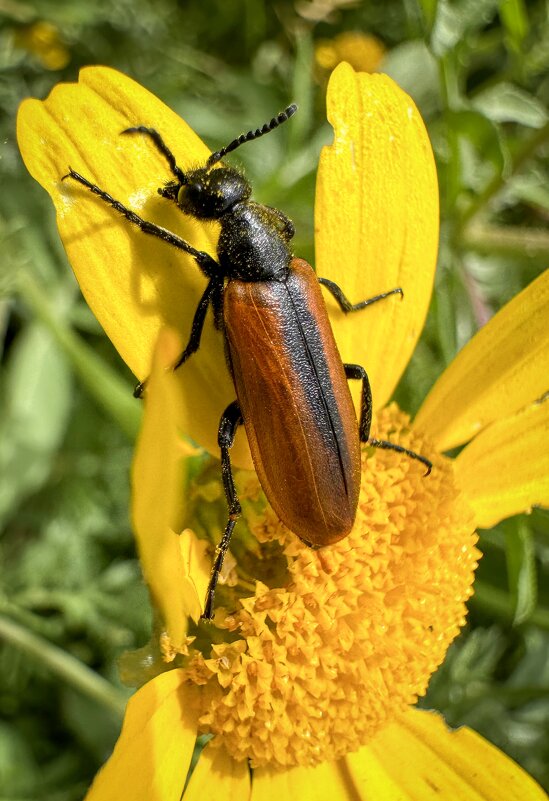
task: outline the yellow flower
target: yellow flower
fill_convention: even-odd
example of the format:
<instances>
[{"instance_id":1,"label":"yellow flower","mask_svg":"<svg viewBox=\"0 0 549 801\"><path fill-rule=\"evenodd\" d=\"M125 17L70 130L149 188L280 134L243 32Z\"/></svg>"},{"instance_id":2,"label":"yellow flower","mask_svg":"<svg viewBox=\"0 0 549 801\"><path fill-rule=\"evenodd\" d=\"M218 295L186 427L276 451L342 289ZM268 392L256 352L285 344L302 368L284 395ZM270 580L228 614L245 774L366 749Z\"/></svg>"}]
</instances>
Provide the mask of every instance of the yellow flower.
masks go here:
<instances>
[{"instance_id":1,"label":"yellow flower","mask_svg":"<svg viewBox=\"0 0 549 801\"><path fill-rule=\"evenodd\" d=\"M15 32L15 43L17 47L26 50L38 59L46 69L54 71L63 69L70 62L70 53L61 38L58 28L50 22L41 20L19 29Z\"/></svg>"},{"instance_id":2,"label":"yellow flower","mask_svg":"<svg viewBox=\"0 0 549 801\"><path fill-rule=\"evenodd\" d=\"M83 70L79 85L58 86L45 103L25 101L18 122L19 143L29 170L53 196L64 243L86 298L120 352L140 380L148 374L153 342L158 339L134 469L134 521L144 572L163 620L161 645L165 659L178 665L147 682L130 700L120 740L89 792L88 801L174 801L181 797L198 733L213 733L185 790L184 798L271 799L281 794L299 799L498 799L543 799L543 791L514 763L469 729L449 732L439 716L412 708L463 622L476 559L474 528L549 501L549 454L538 443L547 439L549 404L537 403L549 365L548 331L549 273L508 304L464 349L434 387L414 423L388 401L412 353L425 318L433 280L438 236L436 178L429 142L415 105L388 77L356 74L345 64L333 73L328 92L328 113L335 130L334 145L323 150L316 187L317 272L341 284L349 298L358 299L401 285L406 297L346 318L328 301L343 360L367 365L375 396L374 432L433 458L434 472L426 479L418 465L391 452L363 450L362 486L356 525L347 539L316 552L294 538L264 505L254 474L241 470L236 479L246 515L235 538L235 556L220 590L215 626L197 622L209 569L203 545L189 529L177 534L190 520L199 527L201 516L181 507L181 433L187 433L214 454L217 418L235 393L224 367L221 338L208 331L198 354L176 374L164 371L181 347L166 322L185 339L204 282L192 260L122 223L114 211L83 190L59 181L69 164L141 213L214 254L215 228L203 229L155 194L167 166L146 140L119 141L118 131L135 124L153 125L162 132L183 170L206 159L207 151L180 119L134 82L104 67ZM193 481L194 493L213 502L199 505L201 514L213 509L221 488L206 469L202 479ZM471 440L453 462L440 452ZM249 455L241 442L235 461L248 467Z\"/></svg>"},{"instance_id":3,"label":"yellow flower","mask_svg":"<svg viewBox=\"0 0 549 801\"><path fill-rule=\"evenodd\" d=\"M315 62L322 70L331 71L341 62L347 62L357 71L374 72L379 66L385 54L385 48L379 39L374 36L355 31L348 31L339 34L332 39L322 39L317 41L315 47Z\"/></svg>"}]
</instances>

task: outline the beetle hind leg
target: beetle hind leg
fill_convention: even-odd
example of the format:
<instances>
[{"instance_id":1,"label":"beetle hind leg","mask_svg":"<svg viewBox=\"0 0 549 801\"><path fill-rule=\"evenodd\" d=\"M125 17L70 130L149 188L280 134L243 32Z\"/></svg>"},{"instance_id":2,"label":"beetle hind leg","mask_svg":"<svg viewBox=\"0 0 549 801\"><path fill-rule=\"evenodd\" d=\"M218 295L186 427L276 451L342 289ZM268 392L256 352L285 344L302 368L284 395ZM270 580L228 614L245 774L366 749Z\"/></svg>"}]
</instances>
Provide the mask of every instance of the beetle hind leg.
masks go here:
<instances>
[{"instance_id":1,"label":"beetle hind leg","mask_svg":"<svg viewBox=\"0 0 549 801\"><path fill-rule=\"evenodd\" d=\"M373 438L368 440L368 444L371 446L386 450L392 450L406 455L410 458L420 462L427 468L424 476L428 476L431 472L433 466L431 461L425 457L403 446L383 440Z\"/></svg>"},{"instance_id":2,"label":"beetle hind leg","mask_svg":"<svg viewBox=\"0 0 549 801\"><path fill-rule=\"evenodd\" d=\"M243 420L238 402L234 401L226 409L221 417L218 432L218 441L221 451L221 461L223 486L229 510L228 520L220 543L216 549L216 555L211 574L206 596L204 611L201 617L206 620L212 620L214 612L214 604L215 592L223 564L235 525L241 513L241 506L235 489L229 453L229 449L232 447L238 426L242 424Z\"/></svg>"},{"instance_id":3,"label":"beetle hind leg","mask_svg":"<svg viewBox=\"0 0 549 801\"><path fill-rule=\"evenodd\" d=\"M400 445L384 440L369 437L372 417L372 395L369 380L366 371L362 366L355 364L345 364L344 367L347 378L361 380L362 382L361 409L359 428L360 439L362 443L367 443L371 446L386 450L392 450L406 455L411 458L420 462L427 468L425 476L430 475L432 468L432 462L425 457Z\"/></svg>"},{"instance_id":4,"label":"beetle hind leg","mask_svg":"<svg viewBox=\"0 0 549 801\"><path fill-rule=\"evenodd\" d=\"M369 438L372 416L372 398L371 389L368 376L366 371L362 366L355 364L344 364L345 372L347 379L362 380L361 407L359 427L360 442L367 442Z\"/></svg>"}]
</instances>

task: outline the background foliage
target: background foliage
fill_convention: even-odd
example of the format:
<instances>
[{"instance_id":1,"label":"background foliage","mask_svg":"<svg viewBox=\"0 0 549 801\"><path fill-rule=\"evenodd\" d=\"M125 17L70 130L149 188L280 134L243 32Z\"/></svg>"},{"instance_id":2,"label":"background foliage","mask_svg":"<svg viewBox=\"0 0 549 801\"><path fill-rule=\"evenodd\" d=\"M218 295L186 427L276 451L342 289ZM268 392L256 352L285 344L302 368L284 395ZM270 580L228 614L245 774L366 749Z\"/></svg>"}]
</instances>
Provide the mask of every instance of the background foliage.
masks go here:
<instances>
[{"instance_id":1,"label":"background foliage","mask_svg":"<svg viewBox=\"0 0 549 801\"><path fill-rule=\"evenodd\" d=\"M549 27L544 0L382 0L362 3L349 0L247 0L186 2L173 0L36 1L0 0L0 243L3 256L0 277L0 334L3 345L0 382L0 795L3 800L73 801L79 798L115 741L127 692L118 682L116 660L123 650L144 644L150 629L149 605L134 552L128 517L128 474L134 428L107 399L120 390L130 399L133 381L82 301L57 236L49 199L25 172L15 145L14 122L19 101L29 95L44 97L59 80L75 80L81 65L99 63L116 67L140 81L185 117L212 147L269 118L292 99L300 102L300 113L282 136L268 137L261 147L242 148L234 162L244 165L259 200L282 208L297 223L296 252L312 260L315 167L321 145L331 139L323 108L327 68L343 55L361 65L376 43L335 38L344 31L375 35L387 49L378 69L388 72L415 98L428 125L438 162L442 196L442 238L437 283L427 327L396 398L412 413L445 365L476 329L545 267L549 251L547 162L549 74ZM425 705L440 709L451 724L470 724L525 766L540 782L549 787L549 514L537 509L481 534L482 561L467 627L433 681Z\"/></svg>"}]
</instances>

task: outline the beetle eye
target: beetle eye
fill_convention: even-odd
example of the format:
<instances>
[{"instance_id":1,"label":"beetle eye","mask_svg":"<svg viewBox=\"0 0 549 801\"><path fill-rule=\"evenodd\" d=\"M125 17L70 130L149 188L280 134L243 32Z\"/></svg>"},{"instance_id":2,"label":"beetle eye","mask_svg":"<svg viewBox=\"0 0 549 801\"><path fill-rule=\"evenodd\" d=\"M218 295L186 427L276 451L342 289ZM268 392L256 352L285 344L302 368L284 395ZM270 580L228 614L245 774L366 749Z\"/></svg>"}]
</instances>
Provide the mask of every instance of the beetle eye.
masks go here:
<instances>
[{"instance_id":1,"label":"beetle eye","mask_svg":"<svg viewBox=\"0 0 549 801\"><path fill-rule=\"evenodd\" d=\"M179 189L177 196L177 202L180 207L186 209L194 209L197 203L203 195L204 191L204 185L200 182L194 182L194 183L181 186Z\"/></svg>"}]
</instances>

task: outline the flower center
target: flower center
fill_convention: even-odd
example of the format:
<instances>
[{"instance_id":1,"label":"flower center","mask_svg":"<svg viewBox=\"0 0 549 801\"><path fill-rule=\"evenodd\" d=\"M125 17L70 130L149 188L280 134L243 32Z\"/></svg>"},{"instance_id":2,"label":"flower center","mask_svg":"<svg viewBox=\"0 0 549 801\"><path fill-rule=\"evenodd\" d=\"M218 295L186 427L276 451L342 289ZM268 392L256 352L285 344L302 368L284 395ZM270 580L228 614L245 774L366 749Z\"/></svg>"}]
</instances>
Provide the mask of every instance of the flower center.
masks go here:
<instances>
[{"instance_id":1,"label":"flower center","mask_svg":"<svg viewBox=\"0 0 549 801\"><path fill-rule=\"evenodd\" d=\"M392 404L376 417L374 435L403 445L433 460L433 473L428 477L422 464L403 455L364 446L362 457L362 486L355 525L348 538L317 551L308 548L283 526L268 506L258 513L259 487L244 473L237 478L248 528L257 539L252 550L243 555L236 550L233 577L219 595L220 608L214 627L201 623L185 669L189 680L202 686L201 731L213 733L236 760L249 758L252 765L309 765L336 758L366 744L382 726L425 693L430 676L439 665L464 622L478 553L472 515L454 483L451 461L437 454L429 443L410 428L409 419ZM262 580L253 585L246 579L255 569Z\"/></svg>"}]
</instances>

